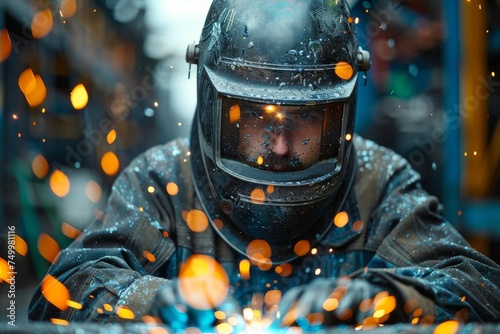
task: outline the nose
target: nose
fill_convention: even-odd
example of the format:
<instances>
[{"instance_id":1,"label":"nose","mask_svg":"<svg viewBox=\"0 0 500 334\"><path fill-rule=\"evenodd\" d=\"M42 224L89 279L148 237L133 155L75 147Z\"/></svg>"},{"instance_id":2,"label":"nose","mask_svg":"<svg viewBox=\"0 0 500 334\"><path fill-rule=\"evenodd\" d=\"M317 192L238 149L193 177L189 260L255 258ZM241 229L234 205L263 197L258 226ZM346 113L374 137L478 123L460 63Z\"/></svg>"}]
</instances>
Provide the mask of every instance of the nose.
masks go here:
<instances>
[{"instance_id":1,"label":"nose","mask_svg":"<svg viewBox=\"0 0 500 334\"><path fill-rule=\"evenodd\" d=\"M288 143L288 141L286 137L286 131L282 131L278 133L274 133L272 138L271 140L271 144L269 148L273 153L277 155L282 156L286 155L289 150Z\"/></svg>"}]
</instances>

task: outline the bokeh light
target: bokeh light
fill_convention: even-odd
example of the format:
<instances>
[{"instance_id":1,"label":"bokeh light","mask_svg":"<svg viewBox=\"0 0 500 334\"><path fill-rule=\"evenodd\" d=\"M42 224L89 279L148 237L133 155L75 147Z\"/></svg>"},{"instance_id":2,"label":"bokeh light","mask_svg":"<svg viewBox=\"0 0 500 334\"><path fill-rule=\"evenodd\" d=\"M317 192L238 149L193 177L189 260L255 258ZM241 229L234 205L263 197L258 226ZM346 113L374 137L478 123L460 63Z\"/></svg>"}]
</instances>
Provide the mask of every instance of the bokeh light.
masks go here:
<instances>
[{"instance_id":1,"label":"bokeh light","mask_svg":"<svg viewBox=\"0 0 500 334\"><path fill-rule=\"evenodd\" d=\"M219 310L216 310L214 313L215 318L219 320L223 320L226 319L226 315L223 311Z\"/></svg>"},{"instance_id":2,"label":"bokeh light","mask_svg":"<svg viewBox=\"0 0 500 334\"><path fill-rule=\"evenodd\" d=\"M101 161L101 167L106 174L112 176L116 174L119 171L120 165L118 158L113 152L108 151L102 156Z\"/></svg>"},{"instance_id":3,"label":"bokeh light","mask_svg":"<svg viewBox=\"0 0 500 334\"><path fill-rule=\"evenodd\" d=\"M190 210L187 215L186 220L187 223L189 228L194 232L202 232L206 230L208 226L208 219L206 215L203 211L195 209L194 210Z\"/></svg>"},{"instance_id":4,"label":"bokeh light","mask_svg":"<svg viewBox=\"0 0 500 334\"><path fill-rule=\"evenodd\" d=\"M358 232L362 230L364 225L362 221L360 220L358 220L354 222L352 228L354 231Z\"/></svg>"},{"instance_id":5,"label":"bokeh light","mask_svg":"<svg viewBox=\"0 0 500 334\"><path fill-rule=\"evenodd\" d=\"M294 253L299 256L302 256L306 254L310 251L310 245L309 241L305 240L301 240L296 243L294 247Z\"/></svg>"},{"instance_id":6,"label":"bokeh light","mask_svg":"<svg viewBox=\"0 0 500 334\"><path fill-rule=\"evenodd\" d=\"M215 218L213 222L215 226L218 230L221 230L224 226L224 224L222 220L218 218Z\"/></svg>"},{"instance_id":7,"label":"bokeh light","mask_svg":"<svg viewBox=\"0 0 500 334\"><path fill-rule=\"evenodd\" d=\"M66 303L68 307L76 309L82 309L83 305L80 303L74 301L68 300L67 299Z\"/></svg>"},{"instance_id":8,"label":"bokeh light","mask_svg":"<svg viewBox=\"0 0 500 334\"><path fill-rule=\"evenodd\" d=\"M342 310L342 311L338 313L338 318L343 322L344 322L352 318L353 314L353 310L349 308L349 309Z\"/></svg>"},{"instance_id":9,"label":"bokeh light","mask_svg":"<svg viewBox=\"0 0 500 334\"><path fill-rule=\"evenodd\" d=\"M361 326L362 327L358 329L362 329L361 328L364 330L370 330L375 328L379 326L380 324L380 319L372 317L367 317L362 321Z\"/></svg>"},{"instance_id":10,"label":"bokeh light","mask_svg":"<svg viewBox=\"0 0 500 334\"><path fill-rule=\"evenodd\" d=\"M340 212L335 215L334 220L334 225L340 228L341 228L345 227L348 223L349 222L349 218L347 212L343 211Z\"/></svg>"},{"instance_id":11,"label":"bokeh light","mask_svg":"<svg viewBox=\"0 0 500 334\"><path fill-rule=\"evenodd\" d=\"M289 327L293 325L294 323L298 318L300 314L299 313L299 309L296 307L291 307L282 318L281 324L285 327ZM295 327L293 328L299 331L298 333L302 333L301 329L299 327Z\"/></svg>"},{"instance_id":12,"label":"bokeh light","mask_svg":"<svg viewBox=\"0 0 500 334\"><path fill-rule=\"evenodd\" d=\"M249 280L250 278L250 261L246 259L244 259L240 261L239 265L239 269L241 277L244 280Z\"/></svg>"},{"instance_id":13,"label":"bokeh light","mask_svg":"<svg viewBox=\"0 0 500 334\"><path fill-rule=\"evenodd\" d=\"M272 252L270 245L264 240L259 239L255 239L250 242L247 247L246 252L246 253L248 257L252 262L252 263L256 264L263 260L271 258Z\"/></svg>"},{"instance_id":14,"label":"bokeh light","mask_svg":"<svg viewBox=\"0 0 500 334\"><path fill-rule=\"evenodd\" d=\"M75 15L77 11L77 5L76 0L62 0L60 6L60 14L63 18L67 18L71 17Z\"/></svg>"},{"instance_id":15,"label":"bokeh light","mask_svg":"<svg viewBox=\"0 0 500 334\"><path fill-rule=\"evenodd\" d=\"M63 319L54 318L50 318L50 322L54 325L65 326L69 325L69 322L67 320Z\"/></svg>"},{"instance_id":16,"label":"bokeh light","mask_svg":"<svg viewBox=\"0 0 500 334\"><path fill-rule=\"evenodd\" d=\"M221 323L216 326L216 332L220 334L230 334L234 332L234 330L233 326L228 323Z\"/></svg>"},{"instance_id":17,"label":"bokeh light","mask_svg":"<svg viewBox=\"0 0 500 334\"><path fill-rule=\"evenodd\" d=\"M83 84L78 84L78 85L74 87L70 95L70 99L73 107L78 110L85 108L88 103L89 97L87 91L84 86Z\"/></svg>"},{"instance_id":18,"label":"bokeh light","mask_svg":"<svg viewBox=\"0 0 500 334\"><path fill-rule=\"evenodd\" d=\"M325 321L325 316L321 313L310 313L306 318L309 324L311 324L311 326L317 326L322 325Z\"/></svg>"},{"instance_id":19,"label":"bokeh light","mask_svg":"<svg viewBox=\"0 0 500 334\"><path fill-rule=\"evenodd\" d=\"M365 312L367 312L372 308L373 304L373 299L369 298L368 299L364 299L359 305L359 307L360 311Z\"/></svg>"},{"instance_id":20,"label":"bokeh light","mask_svg":"<svg viewBox=\"0 0 500 334\"><path fill-rule=\"evenodd\" d=\"M245 320L249 322L253 320L254 316L254 313L252 308L248 307L243 309L243 316Z\"/></svg>"},{"instance_id":21,"label":"bokeh light","mask_svg":"<svg viewBox=\"0 0 500 334\"><path fill-rule=\"evenodd\" d=\"M69 178L61 171L60 170L56 170L51 174L49 182L50 186L50 187L54 194L59 197L63 197L67 195L69 192L71 187Z\"/></svg>"},{"instance_id":22,"label":"bokeh light","mask_svg":"<svg viewBox=\"0 0 500 334\"><path fill-rule=\"evenodd\" d=\"M103 304L103 306L104 310L108 312L112 312L113 311L113 307L110 304L107 303Z\"/></svg>"},{"instance_id":23,"label":"bokeh light","mask_svg":"<svg viewBox=\"0 0 500 334\"><path fill-rule=\"evenodd\" d=\"M239 104L236 104L232 106L229 112L230 123L235 123L240 119L241 113Z\"/></svg>"},{"instance_id":24,"label":"bokeh light","mask_svg":"<svg viewBox=\"0 0 500 334\"><path fill-rule=\"evenodd\" d=\"M178 194L179 189L176 183L172 182L168 182L170 183L167 183L166 188L167 193L171 196L174 196Z\"/></svg>"},{"instance_id":25,"label":"bokeh light","mask_svg":"<svg viewBox=\"0 0 500 334\"><path fill-rule=\"evenodd\" d=\"M111 145L112 144L114 143L117 137L117 135L116 130L113 129L108 133L106 137L107 143Z\"/></svg>"},{"instance_id":26,"label":"bokeh light","mask_svg":"<svg viewBox=\"0 0 500 334\"><path fill-rule=\"evenodd\" d=\"M338 63L337 64L335 68L335 72L338 77L342 79L347 80L351 79L354 73L353 67L348 63L342 61Z\"/></svg>"},{"instance_id":27,"label":"bokeh light","mask_svg":"<svg viewBox=\"0 0 500 334\"><path fill-rule=\"evenodd\" d=\"M330 312L334 310L338 307L339 303L339 301L337 298L331 297L330 297L323 302L322 306L325 311Z\"/></svg>"},{"instance_id":28,"label":"bokeh light","mask_svg":"<svg viewBox=\"0 0 500 334\"><path fill-rule=\"evenodd\" d=\"M279 303L280 303L282 296L282 292L279 290L268 290L264 296L264 302L269 306L276 305Z\"/></svg>"},{"instance_id":29,"label":"bokeh light","mask_svg":"<svg viewBox=\"0 0 500 334\"><path fill-rule=\"evenodd\" d=\"M124 307L120 307L119 309L118 307L116 312L119 318L126 319L130 320L135 318L133 311L128 308Z\"/></svg>"},{"instance_id":30,"label":"bokeh light","mask_svg":"<svg viewBox=\"0 0 500 334\"><path fill-rule=\"evenodd\" d=\"M265 194L263 190L259 188L255 188L251 193L250 197L251 201L255 204L260 204L264 203L265 199Z\"/></svg>"},{"instance_id":31,"label":"bokeh light","mask_svg":"<svg viewBox=\"0 0 500 334\"><path fill-rule=\"evenodd\" d=\"M143 251L143 255L149 262L153 262L152 263L156 261L156 259L155 255L150 252L146 250Z\"/></svg>"},{"instance_id":32,"label":"bokeh light","mask_svg":"<svg viewBox=\"0 0 500 334\"><path fill-rule=\"evenodd\" d=\"M61 225L61 229L63 234L69 238L72 239L76 239L82 232L76 228L65 222L64 221Z\"/></svg>"},{"instance_id":33,"label":"bokeh light","mask_svg":"<svg viewBox=\"0 0 500 334\"><path fill-rule=\"evenodd\" d=\"M28 246L27 242L18 235L16 233L14 241L15 240L14 246L16 251L16 252L25 257L28 251Z\"/></svg>"},{"instance_id":34,"label":"bokeh light","mask_svg":"<svg viewBox=\"0 0 500 334\"><path fill-rule=\"evenodd\" d=\"M141 317L142 322L149 325L154 325L161 324L162 322L159 318L154 316L149 315L145 315ZM150 331L147 333L151 334L152 332Z\"/></svg>"},{"instance_id":35,"label":"bokeh light","mask_svg":"<svg viewBox=\"0 0 500 334\"><path fill-rule=\"evenodd\" d=\"M45 85L40 75L35 75L36 84L36 88L35 89L31 94L27 95L26 96L27 101L28 103L31 107L35 107L41 105L44 101L46 97L47 93L47 90Z\"/></svg>"},{"instance_id":36,"label":"bokeh light","mask_svg":"<svg viewBox=\"0 0 500 334\"><path fill-rule=\"evenodd\" d=\"M36 80L35 75L31 68L29 68L21 72L21 73L18 78L18 85L24 95L26 95L30 94L35 90L36 86Z\"/></svg>"},{"instance_id":37,"label":"bokeh light","mask_svg":"<svg viewBox=\"0 0 500 334\"><path fill-rule=\"evenodd\" d=\"M39 39L49 34L53 27L53 19L51 10L48 8L35 14L32 20L31 25L32 34L35 39Z\"/></svg>"},{"instance_id":38,"label":"bokeh light","mask_svg":"<svg viewBox=\"0 0 500 334\"><path fill-rule=\"evenodd\" d=\"M201 254L194 254L187 259L181 266L178 277L178 286L180 294L190 307L201 310L213 309L222 303L227 297L229 286L229 279L223 267L216 260L209 256Z\"/></svg>"},{"instance_id":39,"label":"bokeh light","mask_svg":"<svg viewBox=\"0 0 500 334\"><path fill-rule=\"evenodd\" d=\"M270 258L261 258L263 259L259 259L257 263L258 268L262 271L267 271L271 269L272 267L272 262Z\"/></svg>"},{"instance_id":40,"label":"bokeh light","mask_svg":"<svg viewBox=\"0 0 500 334\"><path fill-rule=\"evenodd\" d=\"M9 268L7 261L0 257L0 283L4 281L6 282L9 278L10 276L8 273L12 271Z\"/></svg>"},{"instance_id":41,"label":"bokeh light","mask_svg":"<svg viewBox=\"0 0 500 334\"><path fill-rule=\"evenodd\" d=\"M42 294L46 299L50 303L62 311L66 310L68 308L67 301L70 300L70 294L67 288L60 282L55 278L48 273L43 280L41 284L41 288Z\"/></svg>"},{"instance_id":42,"label":"bokeh light","mask_svg":"<svg viewBox=\"0 0 500 334\"><path fill-rule=\"evenodd\" d=\"M39 74L35 75L31 68L28 68L21 73L18 79L18 83L19 87L25 96L28 103L32 108L41 104L42 104L45 99L47 92L45 85Z\"/></svg>"},{"instance_id":43,"label":"bokeh light","mask_svg":"<svg viewBox=\"0 0 500 334\"><path fill-rule=\"evenodd\" d=\"M91 202L96 203L101 199L102 195L102 189L100 185L96 182L92 180L91 180L86 184L85 189L85 193L87 197Z\"/></svg>"},{"instance_id":44,"label":"bokeh light","mask_svg":"<svg viewBox=\"0 0 500 334\"><path fill-rule=\"evenodd\" d=\"M453 334L457 332L459 328L459 322L455 320L451 320L442 323L436 326L434 330L433 334Z\"/></svg>"},{"instance_id":45,"label":"bokeh light","mask_svg":"<svg viewBox=\"0 0 500 334\"><path fill-rule=\"evenodd\" d=\"M160 327L154 327L148 330L147 334L170 334L170 333L166 328ZM144 321L144 317L142 320Z\"/></svg>"},{"instance_id":46,"label":"bokeh light","mask_svg":"<svg viewBox=\"0 0 500 334\"><path fill-rule=\"evenodd\" d=\"M51 237L45 233L41 233L38 239L37 245L39 253L48 261L52 263L53 263L57 256L60 250L60 247L56 240L55 240Z\"/></svg>"},{"instance_id":47,"label":"bokeh light","mask_svg":"<svg viewBox=\"0 0 500 334\"><path fill-rule=\"evenodd\" d=\"M286 277L292 274L293 272L293 267L291 264L287 263L283 263L276 267L275 270L276 273L283 277Z\"/></svg>"},{"instance_id":48,"label":"bokeh light","mask_svg":"<svg viewBox=\"0 0 500 334\"><path fill-rule=\"evenodd\" d=\"M33 173L35 174L37 178L42 179L46 177L49 172L49 165L46 159L40 154L39 154L33 158L31 165Z\"/></svg>"},{"instance_id":49,"label":"bokeh light","mask_svg":"<svg viewBox=\"0 0 500 334\"><path fill-rule=\"evenodd\" d=\"M390 313L396 308L396 304L397 304L395 296L386 296L378 300L376 300L374 308L374 313L373 317L376 318L381 318L386 315Z\"/></svg>"},{"instance_id":50,"label":"bokeh light","mask_svg":"<svg viewBox=\"0 0 500 334\"><path fill-rule=\"evenodd\" d=\"M0 63L1 63L7 59L10 55L12 50L12 45L8 30L5 28L1 30L0 31L0 46L1 44L0 51Z\"/></svg>"}]
</instances>

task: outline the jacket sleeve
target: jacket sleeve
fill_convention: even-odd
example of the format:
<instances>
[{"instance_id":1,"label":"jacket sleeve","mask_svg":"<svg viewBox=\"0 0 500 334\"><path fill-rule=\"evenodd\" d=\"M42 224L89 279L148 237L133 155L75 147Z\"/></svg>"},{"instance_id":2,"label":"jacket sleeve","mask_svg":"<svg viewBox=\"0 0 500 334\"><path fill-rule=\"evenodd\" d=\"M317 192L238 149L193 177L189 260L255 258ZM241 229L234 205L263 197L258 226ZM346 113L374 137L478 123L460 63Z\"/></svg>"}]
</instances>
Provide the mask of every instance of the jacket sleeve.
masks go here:
<instances>
[{"instance_id":1,"label":"jacket sleeve","mask_svg":"<svg viewBox=\"0 0 500 334\"><path fill-rule=\"evenodd\" d=\"M176 275L176 262L170 260L176 251L176 247L171 237L175 234L175 215L172 203L165 194L159 197L158 193L165 190L165 186L155 180L155 173L150 173L152 154L138 157L117 179L113 185L106 210L106 216L101 219L96 219L70 247L61 251L57 259L52 265L48 273L64 286L68 290L71 303L57 307L47 299L42 290L43 282L37 289L32 299L29 309L29 319L34 320L48 320L52 318L64 319L70 321L114 322L132 318L138 321L147 313L158 289L168 282L169 275ZM154 187L156 191L151 191L150 185ZM156 151L155 155L162 155Z\"/></svg>"},{"instance_id":2,"label":"jacket sleeve","mask_svg":"<svg viewBox=\"0 0 500 334\"><path fill-rule=\"evenodd\" d=\"M414 309L408 309L411 319L414 310L418 310L413 321L419 321L422 309L426 309L434 313L431 320L438 322L453 319L466 322L471 321L491 322L500 320L500 268L496 263L473 249L459 233L442 215L442 207L436 198L427 194L420 186L418 174L411 169L408 162L396 155L384 151L377 161L390 160L389 167L383 168L374 160L374 166L378 174L373 179L377 185L385 184L380 189L369 219L370 237L366 246L375 250L375 256L368 265L368 269L359 275L400 294L402 303L416 302Z\"/></svg>"}]
</instances>

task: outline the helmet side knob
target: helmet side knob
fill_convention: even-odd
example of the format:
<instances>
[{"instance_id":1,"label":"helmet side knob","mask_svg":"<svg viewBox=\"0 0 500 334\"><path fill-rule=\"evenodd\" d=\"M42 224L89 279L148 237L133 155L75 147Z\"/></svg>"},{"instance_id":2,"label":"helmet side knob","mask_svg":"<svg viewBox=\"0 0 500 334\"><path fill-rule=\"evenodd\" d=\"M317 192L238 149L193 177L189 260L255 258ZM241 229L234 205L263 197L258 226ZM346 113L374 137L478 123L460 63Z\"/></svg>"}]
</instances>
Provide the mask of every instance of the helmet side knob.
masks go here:
<instances>
[{"instance_id":1,"label":"helmet side knob","mask_svg":"<svg viewBox=\"0 0 500 334\"><path fill-rule=\"evenodd\" d=\"M370 53L360 47L359 47L357 55L358 66L358 70L361 71L366 71L370 69L371 65L371 60Z\"/></svg>"},{"instance_id":2,"label":"helmet side knob","mask_svg":"<svg viewBox=\"0 0 500 334\"><path fill-rule=\"evenodd\" d=\"M186 55L186 62L190 64L198 64L200 53L200 48L199 44L189 44L187 48Z\"/></svg>"}]
</instances>

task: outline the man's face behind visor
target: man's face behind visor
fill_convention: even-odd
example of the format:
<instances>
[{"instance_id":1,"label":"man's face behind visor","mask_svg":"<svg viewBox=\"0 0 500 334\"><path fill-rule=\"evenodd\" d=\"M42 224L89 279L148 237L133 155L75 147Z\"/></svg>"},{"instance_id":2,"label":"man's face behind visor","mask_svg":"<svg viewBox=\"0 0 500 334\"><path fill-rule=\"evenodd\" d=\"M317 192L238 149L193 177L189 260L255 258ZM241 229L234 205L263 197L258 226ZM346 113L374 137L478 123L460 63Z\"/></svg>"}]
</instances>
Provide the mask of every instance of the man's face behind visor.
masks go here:
<instances>
[{"instance_id":1,"label":"man's face behind visor","mask_svg":"<svg viewBox=\"0 0 500 334\"><path fill-rule=\"evenodd\" d=\"M313 165L322 159L332 158L339 152L331 147L338 147L338 140L340 133L340 121L335 128L339 130L334 132L329 123L342 116L342 103L316 106L287 106L255 103L236 99L223 98L221 145L223 157L237 158L250 166L263 170L285 172L303 170ZM234 140L238 142L237 146L228 142ZM325 151L331 151L326 158ZM329 143L324 141L334 141ZM332 136L335 132L336 136Z\"/></svg>"}]
</instances>

